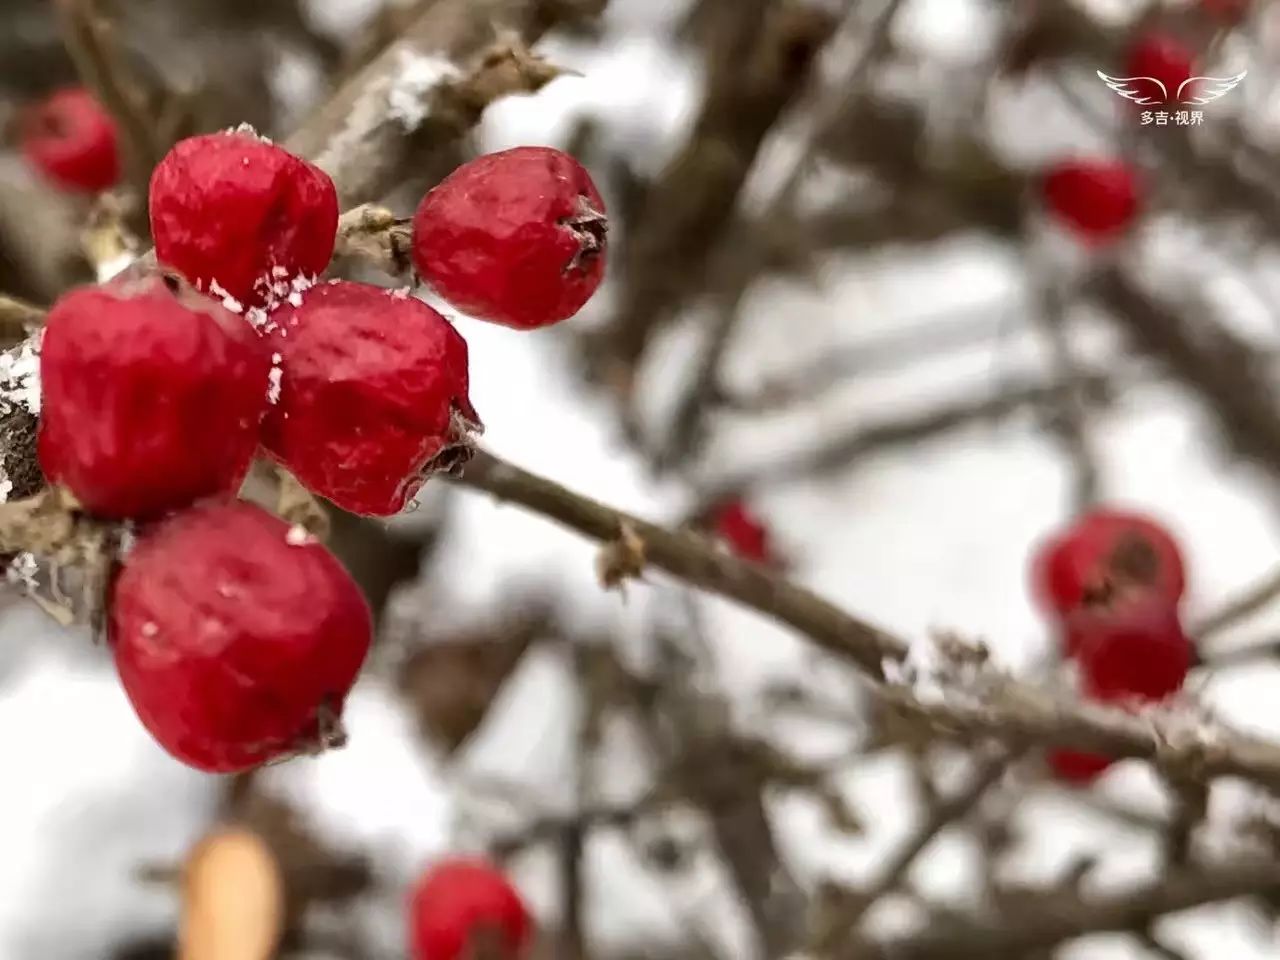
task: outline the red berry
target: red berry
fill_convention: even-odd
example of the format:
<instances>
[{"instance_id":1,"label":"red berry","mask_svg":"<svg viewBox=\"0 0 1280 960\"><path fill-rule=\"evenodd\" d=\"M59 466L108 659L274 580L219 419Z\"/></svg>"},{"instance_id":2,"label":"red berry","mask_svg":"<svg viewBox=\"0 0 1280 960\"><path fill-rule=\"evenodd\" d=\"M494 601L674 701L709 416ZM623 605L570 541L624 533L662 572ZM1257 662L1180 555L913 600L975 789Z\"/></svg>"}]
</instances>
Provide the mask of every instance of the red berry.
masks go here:
<instances>
[{"instance_id":1,"label":"red berry","mask_svg":"<svg viewBox=\"0 0 1280 960\"><path fill-rule=\"evenodd\" d=\"M269 302L272 284L283 278L317 275L326 269L334 249L339 207L334 184L322 170L251 133L226 132L193 137L177 143L155 169L150 184L150 219L158 260L184 273L199 289L228 294L248 307Z\"/></svg>"},{"instance_id":2,"label":"red berry","mask_svg":"<svg viewBox=\"0 0 1280 960\"><path fill-rule=\"evenodd\" d=\"M20 121L21 148L29 164L61 188L68 191L94 193L108 189L118 182L120 175L117 134L114 120L89 92L81 88L68 88L56 92L24 111Z\"/></svg>"},{"instance_id":3,"label":"red berry","mask_svg":"<svg viewBox=\"0 0 1280 960\"><path fill-rule=\"evenodd\" d=\"M1160 31L1153 31L1137 37L1127 51L1124 66L1124 78L1141 77L1154 78L1164 86L1166 102L1175 104L1182 99L1179 95L1181 84L1195 74L1195 54L1176 36Z\"/></svg>"},{"instance_id":4,"label":"red berry","mask_svg":"<svg viewBox=\"0 0 1280 960\"><path fill-rule=\"evenodd\" d=\"M91 512L112 517L154 517L206 496L236 490L256 450L260 422L266 408L270 361L264 345L245 321L171 277L152 275L142 279L76 290L62 297L49 313L41 351L42 412L38 444L40 464L48 479L64 484Z\"/></svg>"},{"instance_id":5,"label":"red berry","mask_svg":"<svg viewBox=\"0 0 1280 960\"><path fill-rule=\"evenodd\" d=\"M1161 597L1135 603L1124 610L1102 612L1086 611L1076 614L1074 627L1078 641L1078 654L1086 696L1103 701L1145 700L1155 701L1164 699L1180 689L1192 665L1193 649L1180 624L1176 609L1166 604Z\"/></svg>"},{"instance_id":6,"label":"red berry","mask_svg":"<svg viewBox=\"0 0 1280 960\"><path fill-rule=\"evenodd\" d=\"M119 180L120 170L115 121L85 89L70 88L55 92L41 102L27 109L21 119L21 146L28 163L65 190L95 193L111 188Z\"/></svg>"},{"instance_id":7,"label":"red berry","mask_svg":"<svg viewBox=\"0 0 1280 960\"><path fill-rule=\"evenodd\" d=\"M722 503L712 514L712 525L716 535L728 545L738 557L760 563L767 563L771 559L770 536L766 527L739 497Z\"/></svg>"},{"instance_id":8,"label":"red berry","mask_svg":"<svg viewBox=\"0 0 1280 960\"><path fill-rule=\"evenodd\" d=\"M470 458L470 433L481 426L468 398L468 356L466 342L441 315L417 299L365 284L333 280L306 291L297 307L286 305L272 315L268 335L282 359L283 374L278 401L268 409L263 444L309 488L354 514L389 515L401 510L431 472L453 469Z\"/></svg>"},{"instance_id":9,"label":"red berry","mask_svg":"<svg viewBox=\"0 0 1280 960\"><path fill-rule=\"evenodd\" d=\"M1168 606L1175 606L1185 591L1184 565L1180 549L1171 534L1152 519L1125 511L1098 509L1079 517L1071 526L1041 547L1033 562L1034 591L1042 606L1061 617L1083 607L1102 608L1114 607L1123 598L1149 595L1161 598Z\"/></svg>"},{"instance_id":10,"label":"red berry","mask_svg":"<svg viewBox=\"0 0 1280 960\"><path fill-rule=\"evenodd\" d=\"M531 917L518 892L497 868L484 861L456 858L439 863L422 877L413 893L410 908L410 939L415 960L466 960L481 956L495 960L515 960L526 955L533 933Z\"/></svg>"},{"instance_id":11,"label":"red berry","mask_svg":"<svg viewBox=\"0 0 1280 960\"><path fill-rule=\"evenodd\" d=\"M1114 759L1097 754L1065 749L1059 749L1048 752L1046 759L1057 778L1073 785L1083 786L1091 783L1114 763Z\"/></svg>"},{"instance_id":12,"label":"red berry","mask_svg":"<svg viewBox=\"0 0 1280 960\"><path fill-rule=\"evenodd\" d=\"M1248 12L1250 0L1201 0L1201 8L1208 15L1229 25L1233 25L1242 21Z\"/></svg>"},{"instance_id":13,"label":"red berry","mask_svg":"<svg viewBox=\"0 0 1280 960\"><path fill-rule=\"evenodd\" d=\"M413 221L413 256L418 272L453 306L474 317L522 329L540 328L573 316L589 300L601 281L605 266L607 221L603 201L585 169L571 155L546 147L522 147L480 157L456 170L423 198Z\"/></svg>"},{"instance_id":14,"label":"red berry","mask_svg":"<svg viewBox=\"0 0 1280 960\"><path fill-rule=\"evenodd\" d=\"M339 742L341 709L371 644L370 612L357 585L325 547L254 505L242 502L209 502L183 512L147 531L125 557L113 591L109 632L123 687L146 728L169 753L193 767L212 772L239 771L287 754Z\"/></svg>"},{"instance_id":15,"label":"red berry","mask_svg":"<svg viewBox=\"0 0 1280 960\"><path fill-rule=\"evenodd\" d=\"M1121 160L1077 159L1057 164L1045 175L1042 186L1044 200L1049 210L1082 241L1098 244L1112 240L1132 223L1138 211L1141 197L1140 184L1133 168Z\"/></svg>"}]
</instances>

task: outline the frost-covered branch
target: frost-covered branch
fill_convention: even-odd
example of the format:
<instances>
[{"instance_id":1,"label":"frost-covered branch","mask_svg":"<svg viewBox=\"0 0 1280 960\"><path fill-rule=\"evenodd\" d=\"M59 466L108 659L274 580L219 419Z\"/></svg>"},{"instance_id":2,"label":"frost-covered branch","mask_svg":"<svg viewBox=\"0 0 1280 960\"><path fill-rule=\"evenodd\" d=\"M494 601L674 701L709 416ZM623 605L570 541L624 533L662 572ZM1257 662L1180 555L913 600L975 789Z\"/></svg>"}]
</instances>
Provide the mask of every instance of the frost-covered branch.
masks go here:
<instances>
[{"instance_id":1,"label":"frost-covered branch","mask_svg":"<svg viewBox=\"0 0 1280 960\"><path fill-rule=\"evenodd\" d=\"M339 90L286 144L290 150L311 160L332 176L344 206L375 200L400 181L411 156L434 143L450 142L474 124L485 106L504 95L535 91L558 75L558 71L529 54L522 44L531 43L558 21L599 14L606 0L440 0L430 6L386 51Z\"/></svg>"}]
</instances>

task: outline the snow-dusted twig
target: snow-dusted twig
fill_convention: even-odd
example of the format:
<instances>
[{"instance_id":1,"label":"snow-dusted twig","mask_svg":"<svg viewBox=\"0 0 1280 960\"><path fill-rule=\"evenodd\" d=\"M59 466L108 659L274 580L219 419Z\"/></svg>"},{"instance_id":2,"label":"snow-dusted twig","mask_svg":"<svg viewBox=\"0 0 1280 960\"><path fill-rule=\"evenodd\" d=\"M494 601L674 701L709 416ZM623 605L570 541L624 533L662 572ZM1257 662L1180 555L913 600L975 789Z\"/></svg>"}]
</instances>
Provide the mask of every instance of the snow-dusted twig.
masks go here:
<instances>
[{"instance_id":1,"label":"snow-dusted twig","mask_svg":"<svg viewBox=\"0 0 1280 960\"><path fill-rule=\"evenodd\" d=\"M1192 875L1174 875L1136 889L1099 898L1056 897L1042 909L1020 909L1016 916L1002 915L987 922L956 926L945 924L910 937L873 945L860 943L841 954L837 960L959 960L972 957L994 960L1035 955L1076 937L1094 933L1128 931L1167 914L1250 895L1274 895L1280 891L1280 869L1273 863L1235 863L1203 868Z\"/></svg>"},{"instance_id":2,"label":"snow-dusted twig","mask_svg":"<svg viewBox=\"0 0 1280 960\"><path fill-rule=\"evenodd\" d=\"M1016 745L1035 744L1089 750L1113 756L1143 758L1174 774L1198 780L1230 774L1271 786L1280 786L1280 745L1239 733L1173 708L1134 714L1077 700L1076 696L1017 680L986 664L971 664L919 687L905 680L911 644L834 606L823 598L769 570L734 557L697 533L662 529L480 451L459 483L527 508L597 541L610 542L626 524L644 541L647 564L713 594L725 597L789 626L826 651L861 668L890 707L941 736L983 737Z\"/></svg>"},{"instance_id":3,"label":"snow-dusted twig","mask_svg":"<svg viewBox=\"0 0 1280 960\"><path fill-rule=\"evenodd\" d=\"M354 77L287 142L286 147L316 163L333 177L344 207L377 199L400 180L411 155L436 142L450 142L475 123L486 104L511 93L534 92L561 72L530 54L523 44L531 43L558 20L594 15L604 8L605 0L441 0L430 6L384 53Z\"/></svg>"}]
</instances>

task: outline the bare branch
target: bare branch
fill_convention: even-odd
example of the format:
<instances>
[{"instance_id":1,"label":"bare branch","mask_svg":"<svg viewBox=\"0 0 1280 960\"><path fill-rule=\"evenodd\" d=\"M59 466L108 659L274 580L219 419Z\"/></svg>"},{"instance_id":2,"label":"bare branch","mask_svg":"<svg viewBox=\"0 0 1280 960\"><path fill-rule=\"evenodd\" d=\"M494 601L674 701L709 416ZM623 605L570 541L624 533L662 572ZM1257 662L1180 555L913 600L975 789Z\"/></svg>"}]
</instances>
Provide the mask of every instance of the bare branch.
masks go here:
<instances>
[{"instance_id":1,"label":"bare branch","mask_svg":"<svg viewBox=\"0 0 1280 960\"><path fill-rule=\"evenodd\" d=\"M1042 909L1023 909L1015 916L1002 916L991 921L960 927L931 929L911 938L856 948L843 955L842 960L956 960L980 956L987 960L1020 957L1086 934L1123 931L1141 927L1162 916L1207 904L1254 895L1274 896L1280 889L1280 869L1271 863L1234 863L1204 869L1193 875L1176 875L1128 892L1103 898L1056 901Z\"/></svg>"}]
</instances>

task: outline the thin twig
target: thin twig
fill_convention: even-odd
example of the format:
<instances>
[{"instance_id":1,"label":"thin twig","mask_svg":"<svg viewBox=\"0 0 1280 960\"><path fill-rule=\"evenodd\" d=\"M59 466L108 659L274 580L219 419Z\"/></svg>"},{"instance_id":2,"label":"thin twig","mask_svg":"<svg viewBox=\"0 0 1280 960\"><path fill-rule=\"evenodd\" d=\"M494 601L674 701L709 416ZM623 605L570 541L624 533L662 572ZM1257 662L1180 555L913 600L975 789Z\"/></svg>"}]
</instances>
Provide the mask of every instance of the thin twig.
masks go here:
<instances>
[{"instance_id":1,"label":"thin twig","mask_svg":"<svg viewBox=\"0 0 1280 960\"><path fill-rule=\"evenodd\" d=\"M1072 465L1074 478L1073 501L1074 514L1082 514L1097 502L1099 495L1099 468L1089 427L1089 402L1086 383L1069 336L1068 316L1062 290L1044 277L1041 281L1041 324L1062 394L1054 425Z\"/></svg>"},{"instance_id":2,"label":"thin twig","mask_svg":"<svg viewBox=\"0 0 1280 960\"><path fill-rule=\"evenodd\" d=\"M112 116L121 131L121 148L127 180L134 194L145 201L151 172L168 145L160 143L155 134L156 118L149 115L146 91L134 73L114 39L111 26L98 8L98 0L58 0L57 7L63 28L64 42L82 80Z\"/></svg>"},{"instance_id":3,"label":"thin twig","mask_svg":"<svg viewBox=\"0 0 1280 960\"><path fill-rule=\"evenodd\" d=\"M34 305L13 297L0 295L0 345L7 347L21 342L44 323L44 311Z\"/></svg>"},{"instance_id":4,"label":"thin twig","mask_svg":"<svg viewBox=\"0 0 1280 960\"><path fill-rule=\"evenodd\" d=\"M676 406L669 438L655 459L660 468L669 468L689 454L700 439L708 407L722 394L722 366L744 314L742 305L754 278L754 271L738 270L734 283L717 299L715 321L709 331L705 348ZM862 89L874 64L887 46L890 29L903 0L886 0L882 11L869 26L867 40L861 53L847 72L815 106L796 159L787 177L758 219L767 225L795 206L798 191L810 169L816 143L839 118L851 93ZM861 5L854 4L850 16L861 13Z\"/></svg>"},{"instance_id":5,"label":"thin twig","mask_svg":"<svg viewBox=\"0 0 1280 960\"><path fill-rule=\"evenodd\" d=\"M1087 934L1126 931L1166 915L1208 904L1259 894L1274 894L1280 890L1280 869L1271 863L1251 864L1234 863L1202 869L1194 875L1176 875L1133 890L1096 899L1056 900L1042 909L1029 908L982 923L926 930L922 934L868 947L864 944L847 954L848 960L956 960L973 957L995 960L1025 956Z\"/></svg>"},{"instance_id":6,"label":"thin twig","mask_svg":"<svg viewBox=\"0 0 1280 960\"><path fill-rule=\"evenodd\" d=\"M1189 722L1172 713L1131 713L1077 700L1071 695L1023 683L987 667L969 684L953 679L944 696L920 699L904 684L874 684L872 689L904 717L948 736L987 737L1007 743L1067 747L1115 756L1147 758L1161 769L1199 780L1231 774L1267 785L1280 785L1280 745L1212 724ZM625 524L644 542L647 563L707 592L727 598L790 627L823 650L854 665L873 681L884 681L886 663L901 663L909 651L907 642L846 612L775 572L738 559L697 534L663 528L607 506L480 451L458 483L524 507L604 544L616 539Z\"/></svg>"},{"instance_id":7,"label":"thin twig","mask_svg":"<svg viewBox=\"0 0 1280 960\"><path fill-rule=\"evenodd\" d=\"M1226 630L1260 612L1280 597L1280 569L1272 572L1236 597L1229 600L1216 610L1206 615L1193 627L1192 634L1200 644L1204 644ZM1224 653L1228 660L1235 651Z\"/></svg>"}]
</instances>

